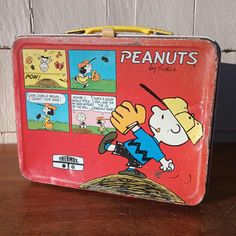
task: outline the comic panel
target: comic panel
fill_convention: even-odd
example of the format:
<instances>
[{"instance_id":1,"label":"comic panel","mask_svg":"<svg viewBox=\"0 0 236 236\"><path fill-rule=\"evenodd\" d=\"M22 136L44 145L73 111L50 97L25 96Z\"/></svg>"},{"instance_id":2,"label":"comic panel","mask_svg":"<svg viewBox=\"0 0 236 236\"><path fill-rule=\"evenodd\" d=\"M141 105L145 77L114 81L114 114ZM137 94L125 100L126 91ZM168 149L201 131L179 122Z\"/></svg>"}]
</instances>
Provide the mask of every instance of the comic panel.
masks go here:
<instances>
[{"instance_id":1,"label":"comic panel","mask_svg":"<svg viewBox=\"0 0 236 236\"><path fill-rule=\"evenodd\" d=\"M64 50L50 50L44 49L46 50L32 49L23 49L23 53L24 75L25 87L31 89L49 89L62 90L66 90L68 86L67 76L66 63L66 55Z\"/></svg>"},{"instance_id":2,"label":"comic panel","mask_svg":"<svg viewBox=\"0 0 236 236\"><path fill-rule=\"evenodd\" d=\"M108 92L116 92L116 56L115 51L109 50L69 50L70 77L71 81L71 89L74 90L85 91Z\"/></svg>"},{"instance_id":3,"label":"comic panel","mask_svg":"<svg viewBox=\"0 0 236 236\"><path fill-rule=\"evenodd\" d=\"M115 130L110 121L111 112L115 109L116 105L116 97L102 96L78 95L72 95L71 102L72 100L72 126L73 132L84 134L94 134L105 135Z\"/></svg>"},{"instance_id":4,"label":"comic panel","mask_svg":"<svg viewBox=\"0 0 236 236\"><path fill-rule=\"evenodd\" d=\"M27 115L28 129L35 130L58 131L69 132L68 106L68 95L64 94L45 93L41 93L27 92L26 95L27 99L26 103L27 109Z\"/></svg>"}]
</instances>

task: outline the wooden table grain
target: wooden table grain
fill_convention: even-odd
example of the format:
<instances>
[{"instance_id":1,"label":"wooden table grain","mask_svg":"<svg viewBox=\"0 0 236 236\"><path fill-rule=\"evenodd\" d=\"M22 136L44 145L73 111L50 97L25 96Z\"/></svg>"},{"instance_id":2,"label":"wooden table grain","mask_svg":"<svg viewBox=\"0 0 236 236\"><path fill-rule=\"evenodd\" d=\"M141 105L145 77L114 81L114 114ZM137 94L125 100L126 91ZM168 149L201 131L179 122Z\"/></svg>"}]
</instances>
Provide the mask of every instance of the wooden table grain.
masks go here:
<instances>
[{"instance_id":1,"label":"wooden table grain","mask_svg":"<svg viewBox=\"0 0 236 236\"><path fill-rule=\"evenodd\" d=\"M235 144L218 144L214 146L209 189L208 194L205 199L200 205L193 207L188 207L143 200L127 198L99 193L34 183L24 179L21 175L18 166L16 145L0 145L0 235L117 235L182 235L222 235L227 236L236 234L236 165Z\"/></svg>"}]
</instances>

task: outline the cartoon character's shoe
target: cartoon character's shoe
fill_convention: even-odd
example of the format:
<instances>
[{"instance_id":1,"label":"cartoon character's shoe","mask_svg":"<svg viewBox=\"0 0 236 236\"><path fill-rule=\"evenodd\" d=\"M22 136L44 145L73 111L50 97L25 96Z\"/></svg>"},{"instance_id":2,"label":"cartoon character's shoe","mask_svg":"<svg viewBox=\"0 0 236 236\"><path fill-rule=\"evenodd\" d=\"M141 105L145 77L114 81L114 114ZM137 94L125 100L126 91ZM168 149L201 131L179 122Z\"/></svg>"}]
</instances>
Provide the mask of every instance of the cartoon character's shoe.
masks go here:
<instances>
[{"instance_id":1,"label":"cartoon character's shoe","mask_svg":"<svg viewBox=\"0 0 236 236\"><path fill-rule=\"evenodd\" d=\"M77 83L77 76L74 77L74 82Z\"/></svg>"},{"instance_id":2,"label":"cartoon character's shoe","mask_svg":"<svg viewBox=\"0 0 236 236\"><path fill-rule=\"evenodd\" d=\"M129 169L125 169L127 170L120 171L119 174L122 175L126 175L142 178L146 178L146 175L141 172L140 171L136 169L131 169L131 170Z\"/></svg>"},{"instance_id":3,"label":"cartoon character's shoe","mask_svg":"<svg viewBox=\"0 0 236 236\"><path fill-rule=\"evenodd\" d=\"M117 137L117 133L115 132L111 132L106 135L104 137L100 143L98 149L99 153L102 154L106 152L107 150L106 146L116 139Z\"/></svg>"}]
</instances>

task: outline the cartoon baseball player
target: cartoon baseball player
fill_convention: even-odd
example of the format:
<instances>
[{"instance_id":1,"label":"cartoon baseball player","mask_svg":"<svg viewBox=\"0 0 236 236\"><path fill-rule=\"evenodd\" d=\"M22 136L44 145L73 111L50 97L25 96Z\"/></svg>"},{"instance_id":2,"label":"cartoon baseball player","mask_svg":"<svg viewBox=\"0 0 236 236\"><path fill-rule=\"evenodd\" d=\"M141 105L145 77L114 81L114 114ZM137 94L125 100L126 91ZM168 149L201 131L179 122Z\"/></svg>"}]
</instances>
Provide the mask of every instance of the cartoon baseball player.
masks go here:
<instances>
[{"instance_id":1,"label":"cartoon baseball player","mask_svg":"<svg viewBox=\"0 0 236 236\"><path fill-rule=\"evenodd\" d=\"M89 61L90 60L85 60L78 64L79 74L73 78L76 84L77 82L81 84L85 89L89 84L89 78L91 78L91 75L90 74L92 70L92 66L91 62L97 58L93 58L93 59Z\"/></svg>"},{"instance_id":2,"label":"cartoon baseball player","mask_svg":"<svg viewBox=\"0 0 236 236\"><path fill-rule=\"evenodd\" d=\"M135 138L122 143L122 142L117 141L113 144L117 137L117 132L112 132L103 137L98 150L100 154L107 152L112 152L112 154L124 157L128 160L127 166L129 167L118 174L136 176L142 178L147 177L137 169L143 166L153 159L161 164L160 169L164 171L173 171L175 167L173 161L166 158L160 147L161 142L171 146L177 146L182 145L190 139L194 146L199 141L203 134L203 129L201 123L195 119L194 115L189 112L187 102L183 99L178 97L161 99L154 92L144 85L140 84L142 88L143 88L160 102L163 109L155 105L151 108L153 113L150 118L148 123L153 135L146 133L140 125L146 122L146 112L144 106L140 105L132 105L130 101L125 101L112 112L111 121L113 125L120 133L125 134L131 130Z\"/></svg>"},{"instance_id":3,"label":"cartoon baseball player","mask_svg":"<svg viewBox=\"0 0 236 236\"><path fill-rule=\"evenodd\" d=\"M42 118L44 119L43 128L47 130L52 130L54 126L54 122L51 121L50 117L53 116L56 110L56 107L51 105L52 104L46 103L44 105L40 104L37 105L43 106L43 109L42 110L45 115L39 113L36 117L38 119Z\"/></svg>"},{"instance_id":4,"label":"cartoon baseball player","mask_svg":"<svg viewBox=\"0 0 236 236\"><path fill-rule=\"evenodd\" d=\"M79 122L79 127L83 129L87 128L87 126L85 122L86 118L86 115L84 113L80 112L80 114L79 112L76 118Z\"/></svg>"},{"instance_id":5,"label":"cartoon baseball player","mask_svg":"<svg viewBox=\"0 0 236 236\"><path fill-rule=\"evenodd\" d=\"M105 125L106 121L105 117L101 116L100 116L96 118L97 125L99 126L98 129L98 130L102 135L104 133L106 129Z\"/></svg>"}]
</instances>

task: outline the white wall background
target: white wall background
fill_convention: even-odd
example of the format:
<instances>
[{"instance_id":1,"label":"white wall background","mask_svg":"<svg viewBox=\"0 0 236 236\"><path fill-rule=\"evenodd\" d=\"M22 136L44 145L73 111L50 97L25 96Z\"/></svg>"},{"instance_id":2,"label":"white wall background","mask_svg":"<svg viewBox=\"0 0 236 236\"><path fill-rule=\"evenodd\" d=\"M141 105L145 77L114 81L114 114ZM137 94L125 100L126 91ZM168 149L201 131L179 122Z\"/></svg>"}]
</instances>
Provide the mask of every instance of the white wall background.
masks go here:
<instances>
[{"instance_id":1,"label":"white wall background","mask_svg":"<svg viewBox=\"0 0 236 236\"><path fill-rule=\"evenodd\" d=\"M16 134L13 91L13 83L11 49L15 36L20 34L41 33L62 33L69 29L93 26L106 25L133 25L153 27L166 29L174 32L178 34L191 35L203 35L210 36L218 42L222 51L222 65L216 127L216 141L236 141L236 95L235 97L236 86L236 0L125 0L17 0L0 0L0 91L0 143L16 143Z\"/></svg>"}]
</instances>

